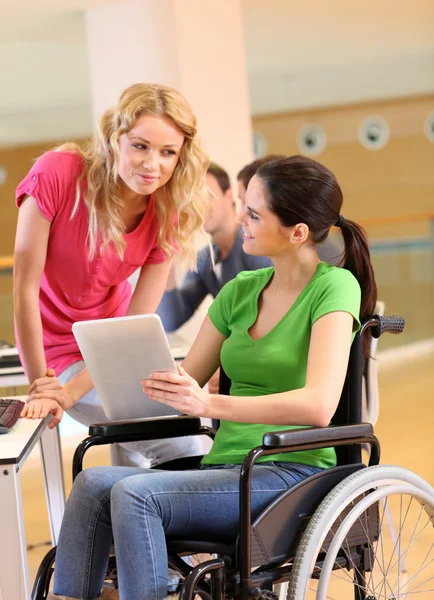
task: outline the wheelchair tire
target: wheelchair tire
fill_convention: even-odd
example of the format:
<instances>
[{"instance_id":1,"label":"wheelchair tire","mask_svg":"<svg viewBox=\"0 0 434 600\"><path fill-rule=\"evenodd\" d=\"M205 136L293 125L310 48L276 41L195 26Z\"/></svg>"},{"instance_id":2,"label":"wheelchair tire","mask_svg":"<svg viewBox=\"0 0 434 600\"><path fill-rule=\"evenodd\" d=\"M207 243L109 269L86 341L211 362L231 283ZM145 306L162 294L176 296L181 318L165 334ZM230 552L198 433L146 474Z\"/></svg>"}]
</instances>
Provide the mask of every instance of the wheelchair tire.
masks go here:
<instances>
[{"instance_id":1,"label":"wheelchair tire","mask_svg":"<svg viewBox=\"0 0 434 600\"><path fill-rule=\"evenodd\" d=\"M434 489L422 478L410 471L396 466L380 465L358 471L341 482L326 496L312 517L298 546L289 583L287 600L355 600L397 600L417 593L417 597L434 600ZM392 528L385 526L390 514L390 509L399 519L399 527L395 538ZM360 531L364 541L359 541ZM408 564L408 574L404 566ZM408 526L409 532L403 529Z\"/></svg>"}]
</instances>

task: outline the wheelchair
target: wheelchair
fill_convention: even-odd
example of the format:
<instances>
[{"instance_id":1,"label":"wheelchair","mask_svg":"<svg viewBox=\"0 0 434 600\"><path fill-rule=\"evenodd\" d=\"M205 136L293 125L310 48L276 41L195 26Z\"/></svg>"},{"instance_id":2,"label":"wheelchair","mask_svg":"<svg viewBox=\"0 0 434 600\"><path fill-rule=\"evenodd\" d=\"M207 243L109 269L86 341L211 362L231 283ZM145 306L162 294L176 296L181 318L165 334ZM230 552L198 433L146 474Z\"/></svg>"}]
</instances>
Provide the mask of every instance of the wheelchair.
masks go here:
<instances>
[{"instance_id":1,"label":"wheelchair","mask_svg":"<svg viewBox=\"0 0 434 600\"><path fill-rule=\"evenodd\" d=\"M218 539L197 540L166 539L170 567L180 574L179 600L280 599L286 592L288 600L398 600L416 597L425 600L434 599L434 489L418 475L399 467L379 464L380 446L371 424L361 423L363 368L363 341L368 332L376 339L384 332L401 333L405 322L401 317L374 316L363 323L352 344L345 382L339 404L330 426L325 428L313 427L266 433L261 446L251 450L242 464L240 476L240 524L231 544ZM338 466L313 475L279 496L252 522L250 511L250 483L253 466L261 456L320 448L335 446ZM77 448L73 461L73 477L81 471L85 452L94 445L195 435L215 436L214 429L202 425L199 418L181 417L174 419L130 423L114 422L90 426L88 437ZM42 561L33 587L32 600L44 600L48 594L56 551L53 547ZM157 467L170 470L193 468L199 464L200 456L168 462ZM116 586L115 557L110 557L107 578ZM220 381L220 393L228 394L230 381L222 370ZM192 566L184 557L208 555L209 559ZM392 516L399 521L393 524L398 536L390 539L391 524L385 525ZM370 446L369 459L362 462L362 448Z\"/></svg>"}]
</instances>

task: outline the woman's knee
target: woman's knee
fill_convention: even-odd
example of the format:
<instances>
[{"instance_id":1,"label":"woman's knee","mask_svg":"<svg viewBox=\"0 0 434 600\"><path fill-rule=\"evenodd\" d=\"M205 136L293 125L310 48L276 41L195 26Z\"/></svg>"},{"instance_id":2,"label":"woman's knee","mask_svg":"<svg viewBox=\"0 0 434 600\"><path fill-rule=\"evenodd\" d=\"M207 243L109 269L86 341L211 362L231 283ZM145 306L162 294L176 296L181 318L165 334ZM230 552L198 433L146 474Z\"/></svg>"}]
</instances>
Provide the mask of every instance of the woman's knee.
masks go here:
<instances>
[{"instance_id":1,"label":"woman's knee","mask_svg":"<svg viewBox=\"0 0 434 600\"><path fill-rule=\"evenodd\" d=\"M113 484L108 476L108 471L107 467L94 467L86 469L79 473L75 480L71 494L72 495L81 497L80 498L100 500L110 494L110 491Z\"/></svg>"},{"instance_id":2,"label":"woman's knee","mask_svg":"<svg viewBox=\"0 0 434 600\"><path fill-rule=\"evenodd\" d=\"M112 509L118 507L125 507L130 504L137 500L144 502L142 494L138 494L137 485L132 480L135 478L131 477L126 479L119 481L112 487L111 492L111 501Z\"/></svg>"},{"instance_id":3,"label":"woman's knee","mask_svg":"<svg viewBox=\"0 0 434 600\"><path fill-rule=\"evenodd\" d=\"M110 498L111 510L113 518L123 517L127 517L135 514L139 516L146 512L159 513L158 504L155 500L155 495L149 484L151 484L150 480L156 476L140 475L142 476L130 477L117 482L112 488Z\"/></svg>"}]
</instances>

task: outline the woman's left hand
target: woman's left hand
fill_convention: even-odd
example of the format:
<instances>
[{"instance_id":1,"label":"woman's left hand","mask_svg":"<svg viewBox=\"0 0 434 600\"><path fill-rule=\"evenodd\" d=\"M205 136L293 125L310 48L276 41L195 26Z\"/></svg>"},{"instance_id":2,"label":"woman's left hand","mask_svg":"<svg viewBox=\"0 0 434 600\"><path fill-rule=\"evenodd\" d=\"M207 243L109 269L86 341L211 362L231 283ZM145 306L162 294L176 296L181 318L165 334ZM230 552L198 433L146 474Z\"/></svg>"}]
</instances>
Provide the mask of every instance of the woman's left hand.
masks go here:
<instances>
[{"instance_id":1,"label":"woman's left hand","mask_svg":"<svg viewBox=\"0 0 434 600\"><path fill-rule=\"evenodd\" d=\"M64 412L61 406L55 400L43 398L36 400L28 401L23 408L20 417L30 419L45 419L50 413L52 417L47 428L52 429L58 425L62 418Z\"/></svg>"},{"instance_id":2,"label":"woman's left hand","mask_svg":"<svg viewBox=\"0 0 434 600\"><path fill-rule=\"evenodd\" d=\"M143 392L147 394L151 399L171 406L182 413L192 416L207 417L210 400L210 395L202 389L196 381L191 377L187 373L182 367L178 365L178 374L166 372L157 372L151 373L148 379L142 380Z\"/></svg>"}]
</instances>

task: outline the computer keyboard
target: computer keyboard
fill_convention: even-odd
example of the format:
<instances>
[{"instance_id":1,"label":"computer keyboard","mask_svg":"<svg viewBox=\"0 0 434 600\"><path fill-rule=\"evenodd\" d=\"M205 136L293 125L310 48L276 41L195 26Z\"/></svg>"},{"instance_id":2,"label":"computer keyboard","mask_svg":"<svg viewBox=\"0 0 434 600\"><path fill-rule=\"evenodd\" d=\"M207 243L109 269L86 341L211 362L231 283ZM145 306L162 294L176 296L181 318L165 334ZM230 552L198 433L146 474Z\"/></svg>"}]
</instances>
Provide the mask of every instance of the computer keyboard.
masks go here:
<instances>
[{"instance_id":1,"label":"computer keyboard","mask_svg":"<svg viewBox=\"0 0 434 600\"><path fill-rule=\"evenodd\" d=\"M0 434L8 433L12 428L15 424L19 418L22 410L25 404L24 402L16 399L10 399L0 398Z\"/></svg>"}]
</instances>

